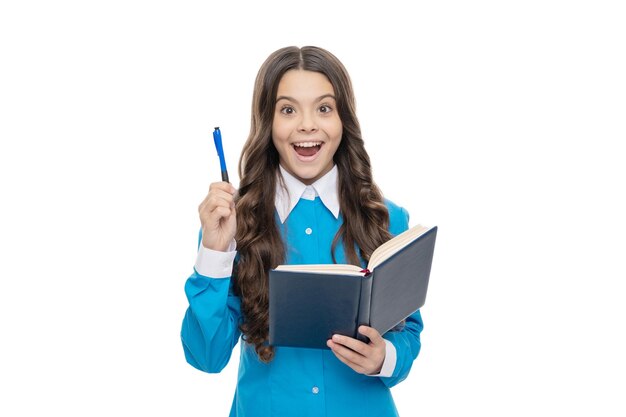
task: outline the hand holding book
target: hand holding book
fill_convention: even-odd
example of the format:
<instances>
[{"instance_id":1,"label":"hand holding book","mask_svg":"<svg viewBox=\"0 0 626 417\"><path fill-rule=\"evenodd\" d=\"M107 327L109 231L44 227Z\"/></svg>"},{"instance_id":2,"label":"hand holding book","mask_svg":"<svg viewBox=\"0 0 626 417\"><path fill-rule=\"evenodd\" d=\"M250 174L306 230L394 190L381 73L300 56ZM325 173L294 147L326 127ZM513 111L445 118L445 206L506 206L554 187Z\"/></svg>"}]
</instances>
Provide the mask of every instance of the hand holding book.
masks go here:
<instances>
[{"instance_id":1,"label":"hand holding book","mask_svg":"<svg viewBox=\"0 0 626 417\"><path fill-rule=\"evenodd\" d=\"M366 375L374 375L380 373L382 367L386 356L386 343L378 331L371 327L361 325L357 331L369 340L369 343L365 343L359 340L346 336L335 334L327 341L327 345L333 352L339 360L357 372Z\"/></svg>"},{"instance_id":2,"label":"hand holding book","mask_svg":"<svg viewBox=\"0 0 626 417\"><path fill-rule=\"evenodd\" d=\"M351 265L282 265L270 271L270 344L280 346L293 346L327 348L326 342L334 334L340 334L363 340L368 340L357 332L357 328L363 324L374 328L382 335L411 314L421 308L425 301L434 250L437 228L417 225L385 243L374 251L366 269Z\"/></svg>"}]
</instances>

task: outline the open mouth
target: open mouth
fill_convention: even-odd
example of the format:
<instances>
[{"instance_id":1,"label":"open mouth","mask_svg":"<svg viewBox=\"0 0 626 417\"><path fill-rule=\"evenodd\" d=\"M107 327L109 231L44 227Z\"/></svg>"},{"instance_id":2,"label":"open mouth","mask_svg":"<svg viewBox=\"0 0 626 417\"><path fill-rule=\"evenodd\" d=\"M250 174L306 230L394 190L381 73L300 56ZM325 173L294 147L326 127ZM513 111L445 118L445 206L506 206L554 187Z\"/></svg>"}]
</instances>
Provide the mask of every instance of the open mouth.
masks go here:
<instances>
[{"instance_id":1,"label":"open mouth","mask_svg":"<svg viewBox=\"0 0 626 417\"><path fill-rule=\"evenodd\" d=\"M306 158L311 157L317 154L321 148L323 143L321 142L315 142L304 142L293 144L293 148L298 155Z\"/></svg>"}]
</instances>

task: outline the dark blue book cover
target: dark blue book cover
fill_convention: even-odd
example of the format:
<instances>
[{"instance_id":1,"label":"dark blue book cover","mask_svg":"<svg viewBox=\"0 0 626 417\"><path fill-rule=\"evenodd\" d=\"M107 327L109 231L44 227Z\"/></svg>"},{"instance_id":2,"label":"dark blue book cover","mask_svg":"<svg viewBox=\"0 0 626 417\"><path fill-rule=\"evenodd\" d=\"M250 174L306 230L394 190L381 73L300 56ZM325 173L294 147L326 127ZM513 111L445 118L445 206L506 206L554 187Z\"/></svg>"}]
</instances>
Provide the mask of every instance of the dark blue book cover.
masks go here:
<instances>
[{"instance_id":1,"label":"dark blue book cover","mask_svg":"<svg viewBox=\"0 0 626 417\"><path fill-rule=\"evenodd\" d=\"M328 349L325 342L335 333L361 338L357 331L359 325L364 324L376 328L382 335L424 305L426 297L438 227L427 228L417 226L395 237L381 247L377 255L375 250L367 271L355 266L339 265L291 265L270 270L269 279L269 341L270 345Z\"/></svg>"}]
</instances>

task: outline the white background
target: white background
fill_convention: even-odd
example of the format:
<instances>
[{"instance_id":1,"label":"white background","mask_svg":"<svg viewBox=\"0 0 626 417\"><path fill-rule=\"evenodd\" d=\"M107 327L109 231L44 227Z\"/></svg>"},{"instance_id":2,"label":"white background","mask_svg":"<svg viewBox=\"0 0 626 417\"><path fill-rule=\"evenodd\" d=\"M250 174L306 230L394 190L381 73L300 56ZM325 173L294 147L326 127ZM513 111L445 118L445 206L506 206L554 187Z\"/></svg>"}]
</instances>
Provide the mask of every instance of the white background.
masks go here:
<instances>
[{"instance_id":1,"label":"white background","mask_svg":"<svg viewBox=\"0 0 626 417\"><path fill-rule=\"evenodd\" d=\"M626 41L626 15L619 1L445 1L396 4L332 1L300 2L176 2L120 1L6 1L0 7L0 213L1 416L68 415L164 415L225 416L231 406L239 351L221 375L202 374L186 364L178 334L186 306L183 285L193 266L199 222L196 209L219 170L211 135L213 126L220 125L231 178L236 184L238 156L249 129L251 94L257 69L268 54L282 46L311 44L327 48L341 59L353 77L362 129L377 181L387 197L409 209L411 221L440 227L424 320L423 349L408 379L393 389L401 416L625 415L625 237Z\"/></svg>"}]
</instances>

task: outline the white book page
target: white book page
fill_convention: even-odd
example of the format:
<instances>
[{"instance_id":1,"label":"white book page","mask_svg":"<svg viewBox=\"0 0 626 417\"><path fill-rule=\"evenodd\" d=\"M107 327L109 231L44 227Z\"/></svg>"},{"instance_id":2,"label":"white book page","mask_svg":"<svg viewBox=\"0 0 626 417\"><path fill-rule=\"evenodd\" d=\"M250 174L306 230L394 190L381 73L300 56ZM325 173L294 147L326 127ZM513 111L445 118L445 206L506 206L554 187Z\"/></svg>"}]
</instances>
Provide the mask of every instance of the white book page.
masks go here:
<instances>
[{"instance_id":1,"label":"white book page","mask_svg":"<svg viewBox=\"0 0 626 417\"><path fill-rule=\"evenodd\" d=\"M279 270L301 272L313 272L327 274L342 274L359 276L363 275L362 268L354 265L346 264L308 264L306 265L281 265L274 269Z\"/></svg>"},{"instance_id":2,"label":"white book page","mask_svg":"<svg viewBox=\"0 0 626 417\"><path fill-rule=\"evenodd\" d=\"M416 225L386 242L375 250L372 255L369 262L368 267L371 271L378 265L395 253L400 249L416 239L430 229L430 227L420 225Z\"/></svg>"}]
</instances>

